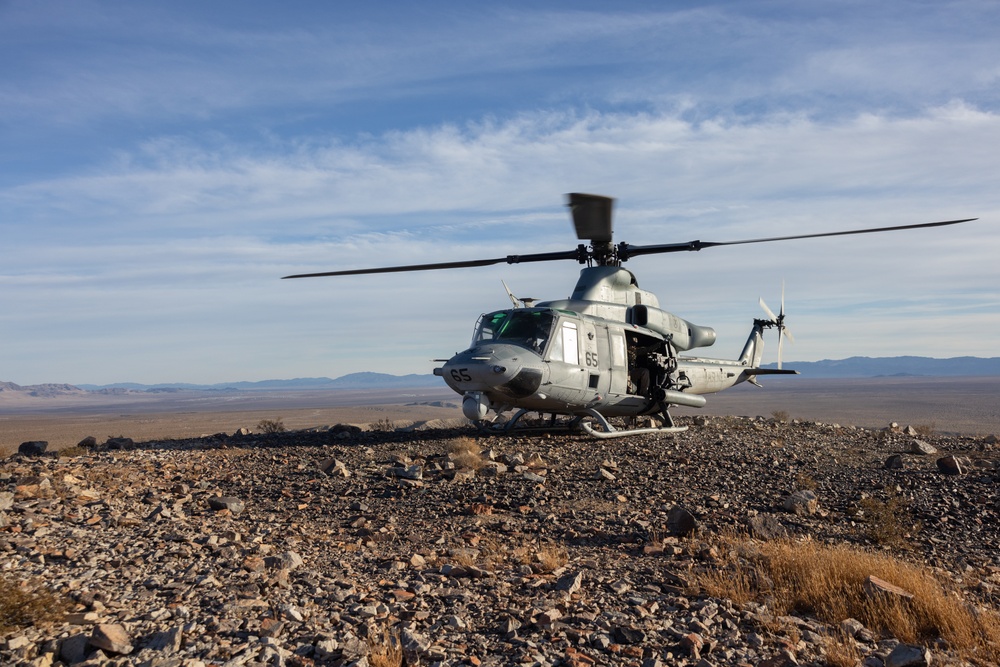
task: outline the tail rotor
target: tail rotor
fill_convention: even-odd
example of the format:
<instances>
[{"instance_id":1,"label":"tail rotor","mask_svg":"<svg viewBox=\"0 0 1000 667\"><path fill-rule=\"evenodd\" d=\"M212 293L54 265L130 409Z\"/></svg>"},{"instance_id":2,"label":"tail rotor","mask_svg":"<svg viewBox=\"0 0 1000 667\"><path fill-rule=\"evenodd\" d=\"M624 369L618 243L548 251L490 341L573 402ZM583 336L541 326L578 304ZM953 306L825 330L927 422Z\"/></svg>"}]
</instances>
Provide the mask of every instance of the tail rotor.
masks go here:
<instances>
[{"instance_id":1,"label":"tail rotor","mask_svg":"<svg viewBox=\"0 0 1000 667\"><path fill-rule=\"evenodd\" d=\"M789 341L794 344L794 338L789 330L784 324L785 315L784 308L784 284L782 284L782 290L779 314L775 315L761 297L758 303L770 319L768 325L777 328L778 332L777 361L778 370L782 369L782 358L783 342L786 337Z\"/></svg>"}]
</instances>

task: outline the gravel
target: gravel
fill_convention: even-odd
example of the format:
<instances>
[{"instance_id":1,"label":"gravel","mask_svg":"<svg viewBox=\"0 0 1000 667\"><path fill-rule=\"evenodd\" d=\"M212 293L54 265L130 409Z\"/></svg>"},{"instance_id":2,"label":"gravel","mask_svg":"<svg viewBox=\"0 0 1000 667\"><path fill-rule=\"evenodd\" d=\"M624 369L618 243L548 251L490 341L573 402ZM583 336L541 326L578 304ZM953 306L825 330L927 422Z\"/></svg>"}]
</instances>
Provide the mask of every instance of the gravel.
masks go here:
<instances>
[{"instance_id":1,"label":"gravel","mask_svg":"<svg viewBox=\"0 0 1000 667\"><path fill-rule=\"evenodd\" d=\"M15 454L0 464L0 571L7 581L39 585L65 599L66 615L0 635L0 663L32 665L338 665L379 666L395 650L408 665L752 665L827 664L828 639L845 631L801 612L774 623L766 601L739 604L705 595L695 574L714 558L713 540L722 534L747 533L757 539L807 539L879 551L865 502L895 503L903 529L897 555L952 579L971 605L996 611L1000 581L999 450L994 437L947 437L897 428L875 430L758 418L696 418L677 436L634 436L604 442L573 435L524 435L480 438L468 427L382 432L337 427L285 433L220 435L196 439L100 444L77 456ZM915 648L848 623L859 658L870 667L895 664L896 656L930 656L936 665L956 660L942 641ZM937 463L952 456L957 467Z\"/></svg>"}]
</instances>

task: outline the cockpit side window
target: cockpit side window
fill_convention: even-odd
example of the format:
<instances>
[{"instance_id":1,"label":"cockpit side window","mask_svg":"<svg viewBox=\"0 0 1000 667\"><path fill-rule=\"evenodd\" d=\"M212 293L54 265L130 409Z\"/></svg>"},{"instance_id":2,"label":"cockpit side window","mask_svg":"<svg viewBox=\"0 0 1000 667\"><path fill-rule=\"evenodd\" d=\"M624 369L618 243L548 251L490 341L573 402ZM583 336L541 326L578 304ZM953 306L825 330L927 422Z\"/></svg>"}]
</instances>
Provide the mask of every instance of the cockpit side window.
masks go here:
<instances>
[{"instance_id":1,"label":"cockpit side window","mask_svg":"<svg viewBox=\"0 0 1000 667\"><path fill-rule=\"evenodd\" d=\"M522 346L542 354L550 336L554 318L551 312L540 310L509 310L488 314L482 318L473 342L475 344L494 341L500 341Z\"/></svg>"}]
</instances>

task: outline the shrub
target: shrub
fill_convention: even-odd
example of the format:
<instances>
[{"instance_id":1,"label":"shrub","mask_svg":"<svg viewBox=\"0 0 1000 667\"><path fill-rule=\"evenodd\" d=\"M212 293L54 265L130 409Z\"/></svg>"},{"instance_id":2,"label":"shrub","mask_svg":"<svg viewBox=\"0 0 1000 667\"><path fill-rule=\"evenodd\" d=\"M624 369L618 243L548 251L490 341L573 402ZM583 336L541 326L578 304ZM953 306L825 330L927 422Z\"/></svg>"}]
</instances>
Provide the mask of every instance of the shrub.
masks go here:
<instances>
[{"instance_id":1,"label":"shrub","mask_svg":"<svg viewBox=\"0 0 1000 667\"><path fill-rule=\"evenodd\" d=\"M257 428L261 433L269 435L284 433L286 430L281 418L276 419L263 419L258 422Z\"/></svg>"},{"instance_id":2,"label":"shrub","mask_svg":"<svg viewBox=\"0 0 1000 667\"><path fill-rule=\"evenodd\" d=\"M771 413L772 418L777 422L782 423L787 423L790 421L789 412L782 410L776 410Z\"/></svg>"},{"instance_id":3,"label":"shrub","mask_svg":"<svg viewBox=\"0 0 1000 667\"><path fill-rule=\"evenodd\" d=\"M865 498L861 502L866 528L866 535L875 543L884 546L900 546L912 528L907 526L907 520L909 513L905 500L898 495L890 494L886 501L882 502L872 498Z\"/></svg>"},{"instance_id":4,"label":"shrub","mask_svg":"<svg viewBox=\"0 0 1000 667\"><path fill-rule=\"evenodd\" d=\"M34 586L24 583L10 581L4 576L0 576L0 633L25 627L42 625L59 620L65 612L66 606L65 602L40 585Z\"/></svg>"}]
</instances>

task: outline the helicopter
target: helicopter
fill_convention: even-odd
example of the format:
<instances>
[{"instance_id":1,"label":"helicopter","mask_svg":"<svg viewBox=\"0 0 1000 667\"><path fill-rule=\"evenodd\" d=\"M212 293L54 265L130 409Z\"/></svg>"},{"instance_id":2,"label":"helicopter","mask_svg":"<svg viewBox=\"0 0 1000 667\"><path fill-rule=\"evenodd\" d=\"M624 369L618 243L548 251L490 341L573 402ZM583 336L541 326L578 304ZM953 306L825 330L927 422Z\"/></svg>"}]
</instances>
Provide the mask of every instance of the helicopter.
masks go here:
<instances>
[{"instance_id":1,"label":"helicopter","mask_svg":"<svg viewBox=\"0 0 1000 667\"><path fill-rule=\"evenodd\" d=\"M438 359L434 373L462 397L462 413L485 433L506 433L530 427L526 414L542 418L541 428L579 430L599 439L651 433L668 434L687 429L676 424L670 412L671 406L704 407L706 397L746 381L759 387L758 376L798 373L781 367L782 341L793 338L785 325L784 288L778 315L759 300L767 318L756 318L738 359L718 359L680 354L714 345L717 335L713 328L694 324L660 308L655 294L639 287L635 274L621 265L638 256L700 250L717 247L947 226L971 221L977 218L895 226L721 242L699 241L650 245L614 244L612 230L613 197L573 192L566 197L578 239L585 242L568 251L512 255L497 258L289 275L286 279L450 269L506 264L572 260L584 265L570 298L553 300L519 299L503 284L514 307L480 315L470 347L447 359ZM778 368L762 368L764 331L775 328L778 339ZM626 427L613 426L610 418L624 418ZM650 426L638 427L639 418L647 419Z\"/></svg>"}]
</instances>

